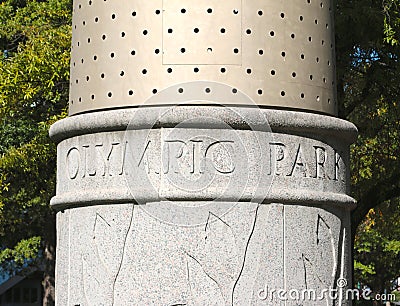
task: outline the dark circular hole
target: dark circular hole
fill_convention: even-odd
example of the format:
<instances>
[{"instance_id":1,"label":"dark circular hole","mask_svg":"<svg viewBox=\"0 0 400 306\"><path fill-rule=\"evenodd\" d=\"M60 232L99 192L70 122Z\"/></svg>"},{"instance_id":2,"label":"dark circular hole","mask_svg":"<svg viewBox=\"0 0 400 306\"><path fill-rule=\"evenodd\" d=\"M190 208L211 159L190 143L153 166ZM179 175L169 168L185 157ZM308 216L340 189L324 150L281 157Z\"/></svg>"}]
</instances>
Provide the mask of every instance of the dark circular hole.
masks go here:
<instances>
[{"instance_id":1,"label":"dark circular hole","mask_svg":"<svg viewBox=\"0 0 400 306\"><path fill-rule=\"evenodd\" d=\"M309 75L310 80L313 80L313 75Z\"/></svg>"},{"instance_id":2,"label":"dark circular hole","mask_svg":"<svg viewBox=\"0 0 400 306\"><path fill-rule=\"evenodd\" d=\"M281 54L282 57L285 57L286 55L285 51L282 51Z\"/></svg>"},{"instance_id":3,"label":"dark circular hole","mask_svg":"<svg viewBox=\"0 0 400 306\"><path fill-rule=\"evenodd\" d=\"M300 58L304 60L305 59L305 55L303 53L302 55L301 53Z\"/></svg>"},{"instance_id":4,"label":"dark circular hole","mask_svg":"<svg viewBox=\"0 0 400 306\"><path fill-rule=\"evenodd\" d=\"M250 30L252 29L247 29L246 32L246 34L250 35L252 31Z\"/></svg>"},{"instance_id":5,"label":"dark circular hole","mask_svg":"<svg viewBox=\"0 0 400 306\"><path fill-rule=\"evenodd\" d=\"M172 68L168 68L167 71L168 73L172 73L173 69L172 71Z\"/></svg>"},{"instance_id":6,"label":"dark circular hole","mask_svg":"<svg viewBox=\"0 0 400 306\"><path fill-rule=\"evenodd\" d=\"M184 8L182 8L181 11L181 13L184 13L182 14L186 13L186 9Z\"/></svg>"},{"instance_id":7,"label":"dark circular hole","mask_svg":"<svg viewBox=\"0 0 400 306\"><path fill-rule=\"evenodd\" d=\"M223 67L220 69L221 73L225 73L226 72L226 68Z\"/></svg>"},{"instance_id":8,"label":"dark circular hole","mask_svg":"<svg viewBox=\"0 0 400 306\"><path fill-rule=\"evenodd\" d=\"M263 55L264 53L265 52L261 49L260 48L258 52L260 54L258 55Z\"/></svg>"},{"instance_id":9,"label":"dark circular hole","mask_svg":"<svg viewBox=\"0 0 400 306\"><path fill-rule=\"evenodd\" d=\"M154 53L155 51L155 54L159 54L160 53L160 49L155 49Z\"/></svg>"},{"instance_id":10,"label":"dark circular hole","mask_svg":"<svg viewBox=\"0 0 400 306\"><path fill-rule=\"evenodd\" d=\"M106 35L104 33L102 36L102 40L105 40L106 39Z\"/></svg>"},{"instance_id":11,"label":"dark circular hole","mask_svg":"<svg viewBox=\"0 0 400 306\"><path fill-rule=\"evenodd\" d=\"M275 34L274 31L270 31L270 35L272 38Z\"/></svg>"},{"instance_id":12,"label":"dark circular hole","mask_svg":"<svg viewBox=\"0 0 400 306\"><path fill-rule=\"evenodd\" d=\"M160 14L160 10L157 9L155 12L157 15Z\"/></svg>"},{"instance_id":13,"label":"dark circular hole","mask_svg":"<svg viewBox=\"0 0 400 306\"><path fill-rule=\"evenodd\" d=\"M235 54L239 53L239 49L237 48L236 48L233 50Z\"/></svg>"},{"instance_id":14,"label":"dark circular hole","mask_svg":"<svg viewBox=\"0 0 400 306\"><path fill-rule=\"evenodd\" d=\"M253 71L249 68L246 70L247 74L251 74L252 72Z\"/></svg>"},{"instance_id":15,"label":"dark circular hole","mask_svg":"<svg viewBox=\"0 0 400 306\"><path fill-rule=\"evenodd\" d=\"M292 40L293 39L295 38L295 34L293 32L291 35Z\"/></svg>"},{"instance_id":16,"label":"dark circular hole","mask_svg":"<svg viewBox=\"0 0 400 306\"><path fill-rule=\"evenodd\" d=\"M199 33L199 28L195 28L194 31L194 33Z\"/></svg>"},{"instance_id":17,"label":"dark circular hole","mask_svg":"<svg viewBox=\"0 0 400 306\"><path fill-rule=\"evenodd\" d=\"M116 17L115 13L114 15L113 13L111 16L112 19L115 19Z\"/></svg>"},{"instance_id":18,"label":"dark circular hole","mask_svg":"<svg viewBox=\"0 0 400 306\"><path fill-rule=\"evenodd\" d=\"M236 88L233 88L232 91L232 93L236 94L238 91Z\"/></svg>"},{"instance_id":19,"label":"dark circular hole","mask_svg":"<svg viewBox=\"0 0 400 306\"><path fill-rule=\"evenodd\" d=\"M304 99L305 95L304 93L301 93L300 97L303 99Z\"/></svg>"},{"instance_id":20,"label":"dark circular hole","mask_svg":"<svg viewBox=\"0 0 400 306\"><path fill-rule=\"evenodd\" d=\"M110 52L110 57L113 58L115 57L115 53L113 51L111 54Z\"/></svg>"},{"instance_id":21,"label":"dark circular hole","mask_svg":"<svg viewBox=\"0 0 400 306\"><path fill-rule=\"evenodd\" d=\"M147 70L145 69L143 69L142 72L142 74L147 74Z\"/></svg>"},{"instance_id":22,"label":"dark circular hole","mask_svg":"<svg viewBox=\"0 0 400 306\"><path fill-rule=\"evenodd\" d=\"M195 67L194 70L195 73L198 73L199 72L199 68Z\"/></svg>"},{"instance_id":23,"label":"dark circular hole","mask_svg":"<svg viewBox=\"0 0 400 306\"><path fill-rule=\"evenodd\" d=\"M259 16L262 16L263 15L263 11L261 10L259 10L258 13Z\"/></svg>"},{"instance_id":24,"label":"dark circular hole","mask_svg":"<svg viewBox=\"0 0 400 306\"><path fill-rule=\"evenodd\" d=\"M181 53L185 53L186 51L186 49L184 48L182 48L180 49Z\"/></svg>"},{"instance_id":25,"label":"dark circular hole","mask_svg":"<svg viewBox=\"0 0 400 306\"><path fill-rule=\"evenodd\" d=\"M173 29L170 28L166 31L169 33L173 33Z\"/></svg>"},{"instance_id":26,"label":"dark circular hole","mask_svg":"<svg viewBox=\"0 0 400 306\"><path fill-rule=\"evenodd\" d=\"M124 76L125 72L123 71L121 71L120 74L120 76Z\"/></svg>"},{"instance_id":27,"label":"dark circular hole","mask_svg":"<svg viewBox=\"0 0 400 306\"><path fill-rule=\"evenodd\" d=\"M205 91L206 93L210 93L211 91L211 89L210 88L206 88Z\"/></svg>"},{"instance_id":28,"label":"dark circular hole","mask_svg":"<svg viewBox=\"0 0 400 306\"><path fill-rule=\"evenodd\" d=\"M134 17L137 15L136 11L133 11L131 15Z\"/></svg>"},{"instance_id":29,"label":"dark circular hole","mask_svg":"<svg viewBox=\"0 0 400 306\"><path fill-rule=\"evenodd\" d=\"M93 58L95 61L96 61L98 57L96 56L98 55L94 55Z\"/></svg>"},{"instance_id":30,"label":"dark circular hole","mask_svg":"<svg viewBox=\"0 0 400 306\"><path fill-rule=\"evenodd\" d=\"M147 29L146 31L145 29L143 32L143 35L147 35L148 33Z\"/></svg>"},{"instance_id":31,"label":"dark circular hole","mask_svg":"<svg viewBox=\"0 0 400 306\"><path fill-rule=\"evenodd\" d=\"M208 8L207 11L207 13L211 14L213 10L211 9L213 8Z\"/></svg>"},{"instance_id":32,"label":"dark circular hole","mask_svg":"<svg viewBox=\"0 0 400 306\"><path fill-rule=\"evenodd\" d=\"M95 99L95 95L92 94L91 97L92 101L93 100Z\"/></svg>"},{"instance_id":33,"label":"dark circular hole","mask_svg":"<svg viewBox=\"0 0 400 306\"><path fill-rule=\"evenodd\" d=\"M297 72L292 72L292 77L295 78L297 74L295 73Z\"/></svg>"},{"instance_id":34,"label":"dark circular hole","mask_svg":"<svg viewBox=\"0 0 400 306\"><path fill-rule=\"evenodd\" d=\"M285 94L285 91L281 91L281 93L280 93L282 97L285 96L286 92Z\"/></svg>"},{"instance_id":35,"label":"dark circular hole","mask_svg":"<svg viewBox=\"0 0 400 306\"><path fill-rule=\"evenodd\" d=\"M112 92L108 92L107 96L108 94L108 98L109 96L111 99L112 95Z\"/></svg>"},{"instance_id":36,"label":"dark circular hole","mask_svg":"<svg viewBox=\"0 0 400 306\"><path fill-rule=\"evenodd\" d=\"M299 17L300 22L301 21L305 20L304 19L304 18L301 14Z\"/></svg>"},{"instance_id":37,"label":"dark circular hole","mask_svg":"<svg viewBox=\"0 0 400 306\"><path fill-rule=\"evenodd\" d=\"M121 37L125 37L126 33L125 32L121 32Z\"/></svg>"},{"instance_id":38,"label":"dark circular hole","mask_svg":"<svg viewBox=\"0 0 400 306\"><path fill-rule=\"evenodd\" d=\"M135 55L136 53L135 49L134 51L133 49L131 52L131 55Z\"/></svg>"},{"instance_id":39,"label":"dark circular hole","mask_svg":"<svg viewBox=\"0 0 400 306\"><path fill-rule=\"evenodd\" d=\"M153 89L152 92L154 94L158 93L157 92L157 89Z\"/></svg>"},{"instance_id":40,"label":"dark circular hole","mask_svg":"<svg viewBox=\"0 0 400 306\"><path fill-rule=\"evenodd\" d=\"M105 78L105 74L103 73L99 76L104 79Z\"/></svg>"},{"instance_id":41,"label":"dark circular hole","mask_svg":"<svg viewBox=\"0 0 400 306\"><path fill-rule=\"evenodd\" d=\"M276 71L275 70L271 70L270 73L271 75L275 75L276 73Z\"/></svg>"},{"instance_id":42,"label":"dark circular hole","mask_svg":"<svg viewBox=\"0 0 400 306\"><path fill-rule=\"evenodd\" d=\"M260 89L258 89L257 93L258 91L258 95L262 95L263 93L264 92Z\"/></svg>"},{"instance_id":43,"label":"dark circular hole","mask_svg":"<svg viewBox=\"0 0 400 306\"><path fill-rule=\"evenodd\" d=\"M236 9L234 9L233 11L233 15L234 13L235 15L239 13L240 12Z\"/></svg>"},{"instance_id":44,"label":"dark circular hole","mask_svg":"<svg viewBox=\"0 0 400 306\"><path fill-rule=\"evenodd\" d=\"M285 15L282 11L280 14L281 19L282 18L286 17L285 16Z\"/></svg>"},{"instance_id":45,"label":"dark circular hole","mask_svg":"<svg viewBox=\"0 0 400 306\"><path fill-rule=\"evenodd\" d=\"M134 92L133 90L129 90L128 94L131 96L135 93Z\"/></svg>"},{"instance_id":46,"label":"dark circular hole","mask_svg":"<svg viewBox=\"0 0 400 306\"><path fill-rule=\"evenodd\" d=\"M183 93L184 91L184 89L183 88L179 88L178 91L179 93Z\"/></svg>"},{"instance_id":47,"label":"dark circular hole","mask_svg":"<svg viewBox=\"0 0 400 306\"><path fill-rule=\"evenodd\" d=\"M226 29L225 28L221 28L220 31L221 33L225 33L226 31Z\"/></svg>"}]
</instances>

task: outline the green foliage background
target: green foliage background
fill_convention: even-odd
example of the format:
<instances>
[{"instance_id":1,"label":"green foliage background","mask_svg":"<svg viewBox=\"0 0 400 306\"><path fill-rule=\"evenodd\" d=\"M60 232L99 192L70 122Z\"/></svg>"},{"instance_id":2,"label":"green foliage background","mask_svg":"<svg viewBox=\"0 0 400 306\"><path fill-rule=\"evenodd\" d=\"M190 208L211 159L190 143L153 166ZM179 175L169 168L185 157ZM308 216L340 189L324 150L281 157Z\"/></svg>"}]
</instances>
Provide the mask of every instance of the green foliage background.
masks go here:
<instances>
[{"instance_id":1,"label":"green foliage background","mask_svg":"<svg viewBox=\"0 0 400 306\"><path fill-rule=\"evenodd\" d=\"M355 277L355 284L366 285L381 294L385 288L390 292L392 280L400 275L400 254L399 250L400 238L400 198L400 106L399 102L400 92L400 20L398 0L370 1L363 0L347 1L338 0L336 11L336 33L337 75L339 106L339 116L356 124L359 130L359 136L356 142L351 148L352 192L358 203L358 207L352 214L352 227L354 239Z\"/></svg>"},{"instance_id":2,"label":"green foliage background","mask_svg":"<svg viewBox=\"0 0 400 306\"><path fill-rule=\"evenodd\" d=\"M55 146L48 138L48 128L54 122L64 116L68 99L70 42L71 36L71 1L23 1L12 0L0 2L0 120L1 127L0 134L0 265L9 271L15 271L16 267L21 266L28 260L38 259L39 251L43 252L50 241L54 241L51 231L54 218L53 213L49 208L49 201L55 190L55 163L56 155Z\"/></svg>"}]
</instances>

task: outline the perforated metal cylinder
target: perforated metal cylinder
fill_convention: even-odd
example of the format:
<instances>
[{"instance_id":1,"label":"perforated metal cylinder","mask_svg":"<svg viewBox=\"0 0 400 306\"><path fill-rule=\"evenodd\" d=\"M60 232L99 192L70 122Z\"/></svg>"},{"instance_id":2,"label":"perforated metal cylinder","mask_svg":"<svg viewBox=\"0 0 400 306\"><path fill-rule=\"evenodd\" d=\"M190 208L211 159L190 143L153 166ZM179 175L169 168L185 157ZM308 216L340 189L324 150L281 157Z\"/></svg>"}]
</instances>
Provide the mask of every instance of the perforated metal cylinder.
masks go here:
<instances>
[{"instance_id":1,"label":"perforated metal cylinder","mask_svg":"<svg viewBox=\"0 0 400 306\"><path fill-rule=\"evenodd\" d=\"M201 80L213 81L229 85L246 94L260 106L283 107L316 111L329 114L336 114L334 47L331 0L295 0L291 1L273 0L213 0L193 1L171 0L103 0L74 0L71 75L70 114L102 109L140 105L158 92L175 84ZM235 92L231 92L233 102Z\"/></svg>"}]
</instances>

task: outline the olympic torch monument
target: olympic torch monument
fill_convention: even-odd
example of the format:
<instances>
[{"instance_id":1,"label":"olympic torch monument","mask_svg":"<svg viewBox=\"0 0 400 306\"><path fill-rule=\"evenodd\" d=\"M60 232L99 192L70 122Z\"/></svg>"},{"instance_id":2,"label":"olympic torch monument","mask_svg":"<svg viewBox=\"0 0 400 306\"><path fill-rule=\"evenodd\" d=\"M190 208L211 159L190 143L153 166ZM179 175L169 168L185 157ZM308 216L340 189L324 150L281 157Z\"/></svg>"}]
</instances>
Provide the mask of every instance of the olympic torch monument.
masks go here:
<instances>
[{"instance_id":1,"label":"olympic torch monument","mask_svg":"<svg viewBox=\"0 0 400 306\"><path fill-rule=\"evenodd\" d=\"M49 133L58 146L57 192L51 203L57 214L56 305L238 305L351 305L345 291L351 286L350 213L356 203L349 195L349 147L357 133L355 126L336 117L334 34L332 3L328 0L298 0L288 1L266 0L206 0L202 1L180 0L74 0L69 116L53 125Z\"/></svg>"}]
</instances>

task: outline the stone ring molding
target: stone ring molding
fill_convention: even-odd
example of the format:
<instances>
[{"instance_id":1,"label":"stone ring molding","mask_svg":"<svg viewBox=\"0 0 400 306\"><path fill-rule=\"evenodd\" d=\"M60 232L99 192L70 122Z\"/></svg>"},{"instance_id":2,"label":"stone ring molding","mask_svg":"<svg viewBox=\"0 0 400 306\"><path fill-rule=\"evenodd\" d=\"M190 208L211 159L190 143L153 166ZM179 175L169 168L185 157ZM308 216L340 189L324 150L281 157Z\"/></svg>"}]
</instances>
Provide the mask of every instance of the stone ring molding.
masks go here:
<instances>
[{"instance_id":1,"label":"stone ring molding","mask_svg":"<svg viewBox=\"0 0 400 306\"><path fill-rule=\"evenodd\" d=\"M266 194L260 187L253 193L240 190L241 185L220 197L220 201L253 201L264 203L279 201L285 203L300 203L305 200L305 204L330 203L352 209L356 204L348 194L346 170L349 160L348 145L355 139L357 131L354 125L344 120L317 114L292 111L236 106L225 107L208 105L204 106L179 105L174 107L174 111L169 112L170 106L121 109L82 114L64 119L54 124L50 131L51 138L59 144L57 195L50 201L54 208L61 209L84 205L134 202L135 203L156 202L165 199L185 201L189 196L175 188L153 190L142 192L147 186L137 186L142 191L136 194L126 183L123 173L124 149L123 141L128 127L133 134L149 128L150 133L161 141L161 130L170 129L185 121L184 130L208 130L221 129L220 133L222 138L230 136L234 133L254 133L259 134L266 133L260 113L267 118L273 137L267 137L274 142L264 142L262 149L265 153L265 171L262 176L274 175L273 184ZM206 192L191 193L190 198L196 200L208 200L217 198L217 188L214 193ZM245 116L246 123L233 113L232 109ZM144 146L137 152L143 154ZM138 120L131 122L133 117ZM136 115L140 112L140 118Z\"/></svg>"}]
</instances>

